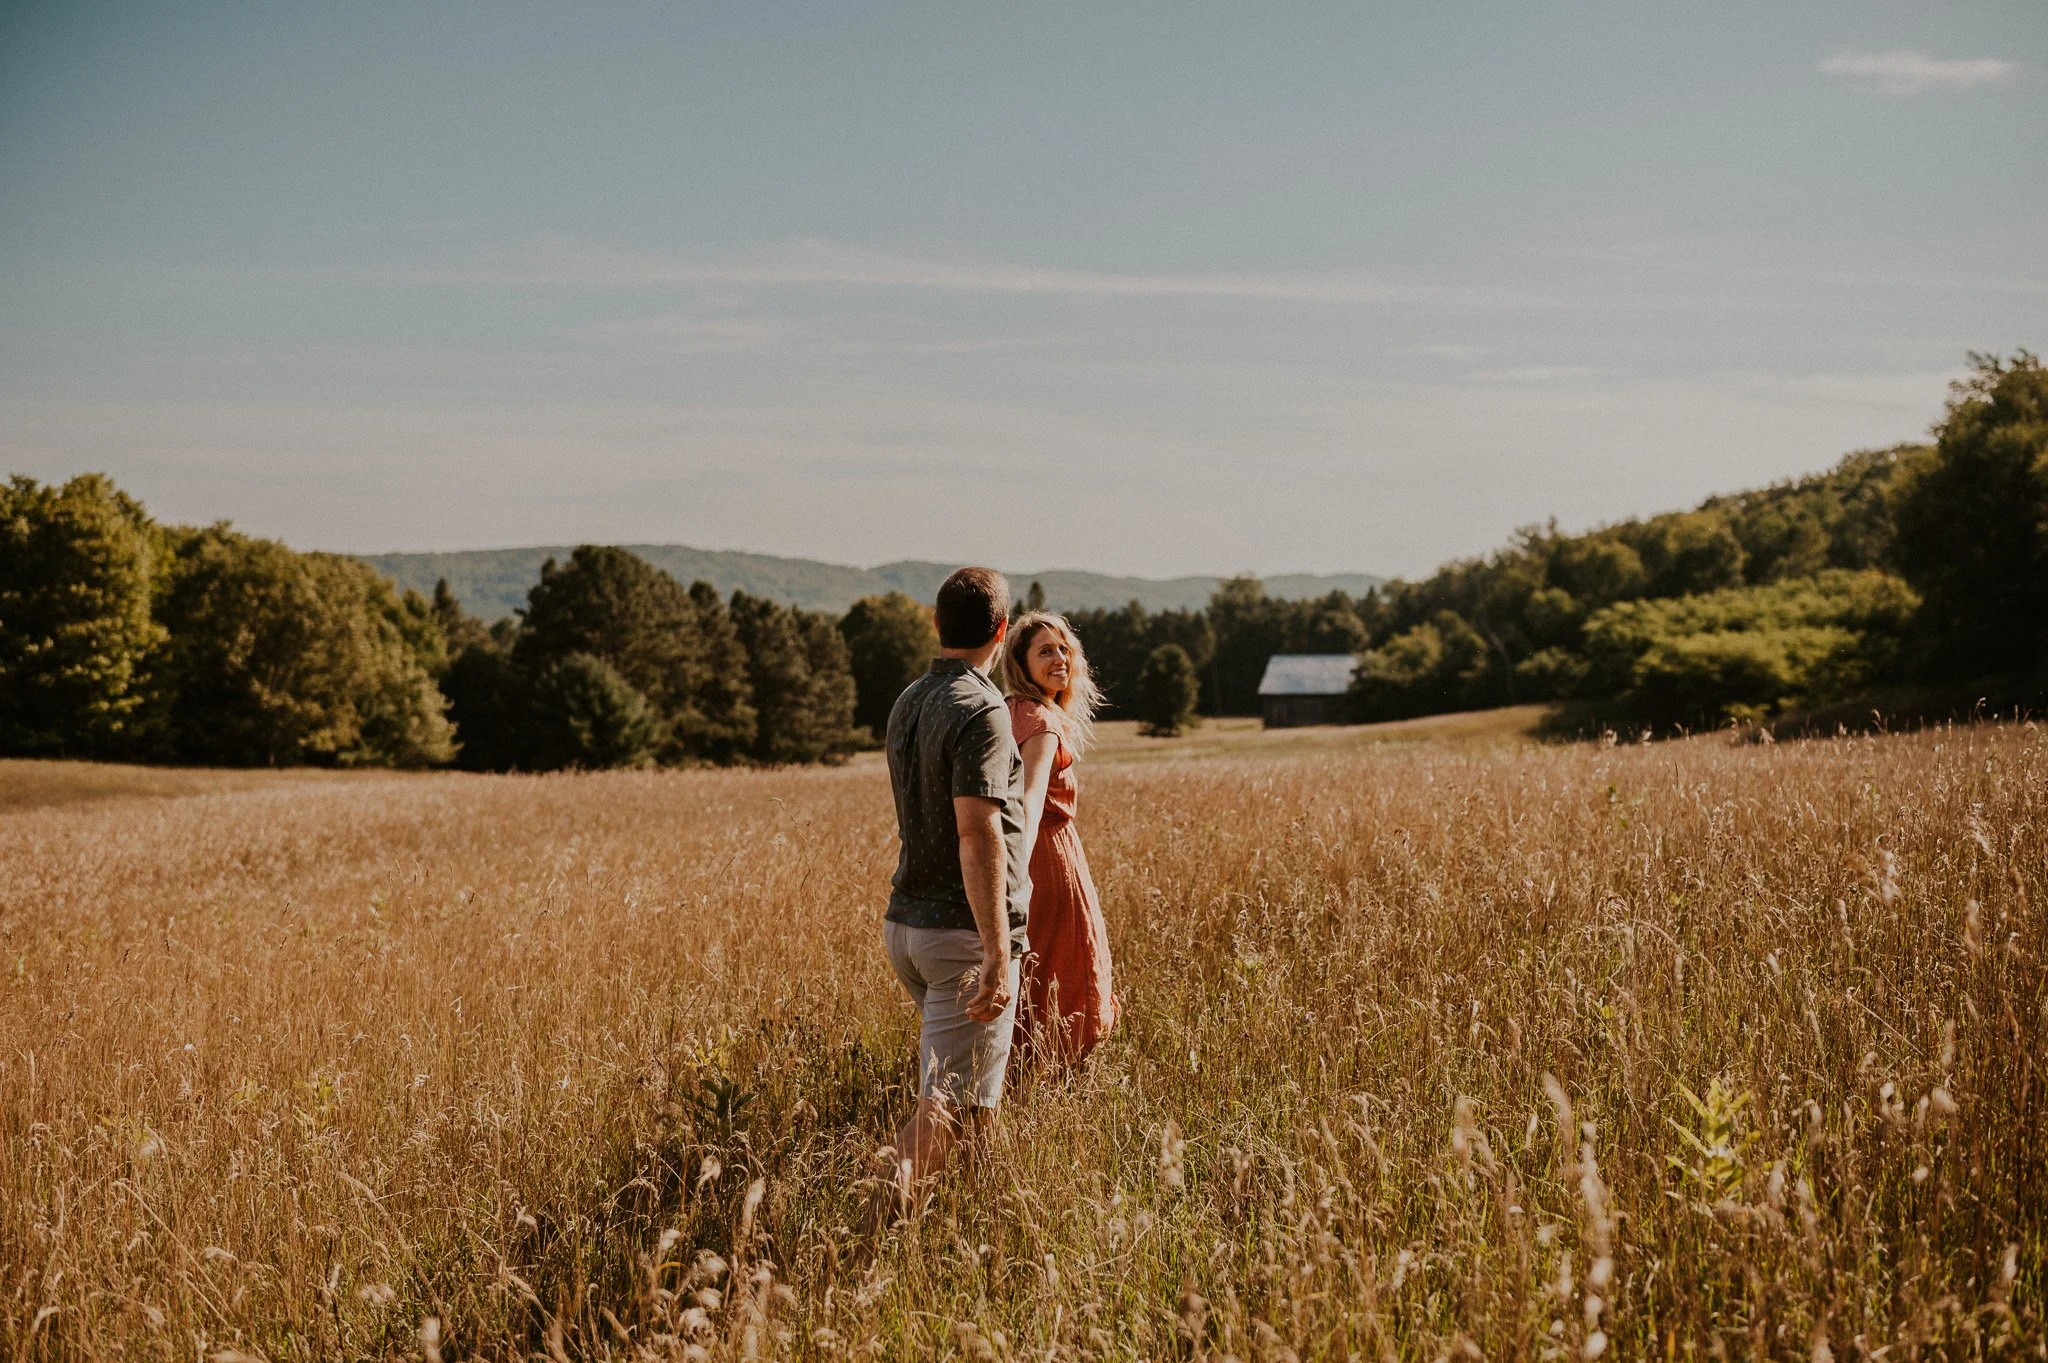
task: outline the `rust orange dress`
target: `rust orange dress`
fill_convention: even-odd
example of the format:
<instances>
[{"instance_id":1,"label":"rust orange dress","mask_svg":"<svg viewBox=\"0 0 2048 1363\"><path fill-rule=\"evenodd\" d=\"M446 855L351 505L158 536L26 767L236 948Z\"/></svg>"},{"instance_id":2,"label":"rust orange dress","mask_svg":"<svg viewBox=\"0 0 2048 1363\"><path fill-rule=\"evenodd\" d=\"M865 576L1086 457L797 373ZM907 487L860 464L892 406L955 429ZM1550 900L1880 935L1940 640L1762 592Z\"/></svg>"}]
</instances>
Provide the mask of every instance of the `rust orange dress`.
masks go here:
<instances>
[{"instance_id":1,"label":"rust orange dress","mask_svg":"<svg viewBox=\"0 0 2048 1363\"><path fill-rule=\"evenodd\" d=\"M1015 741L1020 747L1039 734L1051 732L1059 740L1037 838L1028 864L1032 888L1028 925L1029 952L1025 958L1015 1046L1024 1057L1075 1063L1115 1027L1119 1010L1112 983L1111 958L1105 922L1074 819L1078 797L1073 755L1042 702L1022 697L1008 699Z\"/></svg>"}]
</instances>

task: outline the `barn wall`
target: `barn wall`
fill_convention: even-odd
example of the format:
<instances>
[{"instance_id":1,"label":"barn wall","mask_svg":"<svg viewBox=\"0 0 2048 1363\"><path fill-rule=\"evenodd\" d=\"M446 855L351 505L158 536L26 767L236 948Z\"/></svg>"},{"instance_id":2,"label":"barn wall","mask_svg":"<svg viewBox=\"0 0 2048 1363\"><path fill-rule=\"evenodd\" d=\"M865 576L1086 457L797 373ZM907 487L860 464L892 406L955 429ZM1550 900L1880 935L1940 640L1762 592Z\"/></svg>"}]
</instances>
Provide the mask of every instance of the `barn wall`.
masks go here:
<instances>
[{"instance_id":1,"label":"barn wall","mask_svg":"<svg viewBox=\"0 0 2048 1363\"><path fill-rule=\"evenodd\" d=\"M1262 697L1264 724L1267 729L1344 723L1349 721L1347 696L1328 696L1288 695Z\"/></svg>"}]
</instances>

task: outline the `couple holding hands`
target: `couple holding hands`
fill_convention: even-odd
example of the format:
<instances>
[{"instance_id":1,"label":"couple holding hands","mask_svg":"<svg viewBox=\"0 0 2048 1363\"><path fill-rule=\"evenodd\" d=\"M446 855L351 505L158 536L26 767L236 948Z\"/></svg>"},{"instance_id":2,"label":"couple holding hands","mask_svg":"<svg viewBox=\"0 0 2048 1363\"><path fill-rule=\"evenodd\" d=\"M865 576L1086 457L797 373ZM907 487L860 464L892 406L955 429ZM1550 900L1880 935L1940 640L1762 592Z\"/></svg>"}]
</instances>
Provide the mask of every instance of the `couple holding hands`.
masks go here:
<instances>
[{"instance_id":1,"label":"couple holding hands","mask_svg":"<svg viewBox=\"0 0 2048 1363\"><path fill-rule=\"evenodd\" d=\"M883 931L887 957L920 1013L918 1107L895 1140L894 1176L884 1192L902 1210L921 1181L942 1168L954 1144L992 1129L1012 1056L1062 1067L1075 1065L1114 1027L1118 1014L1103 916L1074 821L1077 793L1073 764L1089 743L1098 699L1079 640L1063 617L1034 611L1011 620L1008 583L994 570L970 566L954 572L939 589L934 609L941 656L897 698L887 724L886 747L901 846Z\"/></svg>"}]
</instances>

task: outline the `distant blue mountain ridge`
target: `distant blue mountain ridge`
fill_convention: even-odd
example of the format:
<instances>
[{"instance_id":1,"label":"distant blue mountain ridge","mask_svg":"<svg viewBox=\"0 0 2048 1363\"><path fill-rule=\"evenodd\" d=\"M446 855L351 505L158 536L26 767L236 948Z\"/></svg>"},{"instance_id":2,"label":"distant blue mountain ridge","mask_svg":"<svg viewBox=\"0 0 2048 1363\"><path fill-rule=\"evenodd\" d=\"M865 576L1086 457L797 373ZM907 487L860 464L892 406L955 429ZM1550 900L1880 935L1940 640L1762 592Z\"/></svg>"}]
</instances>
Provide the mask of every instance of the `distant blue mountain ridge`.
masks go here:
<instances>
[{"instance_id":1,"label":"distant blue mountain ridge","mask_svg":"<svg viewBox=\"0 0 2048 1363\"><path fill-rule=\"evenodd\" d=\"M864 568L754 553L704 550L680 545L631 545L623 546L686 584L702 579L726 595L738 590L809 609L839 613L863 596L899 591L927 604L955 565L911 560ZM390 553L360 557L400 585L429 595L442 577L468 612L487 621L507 616L522 606L546 559L566 560L573 551L569 545L439 553ZM1215 577L1143 578L1070 570L1007 573L1020 597L1034 580L1042 585L1050 608L1068 610L1120 607L1134 600L1150 611L1203 607L1221 579ZM1337 589L1358 596L1386 580L1368 573L1326 575L1288 574L1263 579L1268 595L1286 599L1316 598Z\"/></svg>"}]
</instances>

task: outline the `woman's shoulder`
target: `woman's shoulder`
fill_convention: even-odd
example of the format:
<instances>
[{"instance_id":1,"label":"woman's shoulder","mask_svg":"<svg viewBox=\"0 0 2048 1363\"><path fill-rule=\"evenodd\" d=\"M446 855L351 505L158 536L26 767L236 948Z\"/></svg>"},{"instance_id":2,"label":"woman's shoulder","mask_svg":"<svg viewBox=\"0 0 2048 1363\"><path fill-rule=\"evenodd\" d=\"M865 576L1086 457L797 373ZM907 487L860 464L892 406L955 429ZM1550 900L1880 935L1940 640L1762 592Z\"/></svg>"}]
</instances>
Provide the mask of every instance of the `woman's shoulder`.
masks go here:
<instances>
[{"instance_id":1,"label":"woman's shoulder","mask_svg":"<svg viewBox=\"0 0 2048 1363\"><path fill-rule=\"evenodd\" d=\"M1056 728L1048 705L1037 698L1019 695L1012 695L1006 698L1012 721L1013 734L1020 745L1030 737Z\"/></svg>"}]
</instances>

